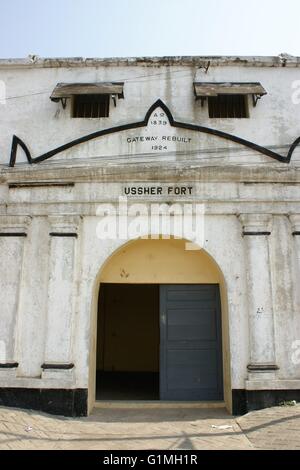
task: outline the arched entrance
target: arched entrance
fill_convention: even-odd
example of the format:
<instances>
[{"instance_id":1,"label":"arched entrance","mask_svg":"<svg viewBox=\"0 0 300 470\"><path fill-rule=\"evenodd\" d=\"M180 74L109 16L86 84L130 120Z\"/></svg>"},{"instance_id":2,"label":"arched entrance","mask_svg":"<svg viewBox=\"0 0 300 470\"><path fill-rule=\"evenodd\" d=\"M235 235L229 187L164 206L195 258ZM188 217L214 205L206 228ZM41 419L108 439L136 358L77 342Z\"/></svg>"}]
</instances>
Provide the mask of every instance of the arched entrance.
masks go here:
<instances>
[{"instance_id":1,"label":"arched entrance","mask_svg":"<svg viewBox=\"0 0 300 470\"><path fill-rule=\"evenodd\" d=\"M225 401L227 408L231 410L231 399L227 304L225 283L221 270L208 253L203 250L186 250L186 240L172 239L140 239L128 242L112 254L101 269L97 280L99 300L94 302L95 316L94 336L90 367L90 408L96 400L158 400L193 401Z\"/></svg>"}]
</instances>

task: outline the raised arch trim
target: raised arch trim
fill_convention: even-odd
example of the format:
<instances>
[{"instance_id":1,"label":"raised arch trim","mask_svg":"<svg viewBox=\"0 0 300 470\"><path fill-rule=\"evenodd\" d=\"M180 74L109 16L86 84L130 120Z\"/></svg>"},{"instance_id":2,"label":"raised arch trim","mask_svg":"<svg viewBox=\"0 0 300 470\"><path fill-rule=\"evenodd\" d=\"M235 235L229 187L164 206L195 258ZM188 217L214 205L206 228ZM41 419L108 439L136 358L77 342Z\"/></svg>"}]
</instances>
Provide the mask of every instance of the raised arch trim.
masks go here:
<instances>
[{"instance_id":1,"label":"raised arch trim","mask_svg":"<svg viewBox=\"0 0 300 470\"><path fill-rule=\"evenodd\" d=\"M179 128L212 135L226 140L234 142L262 154L284 163L289 163L295 148L300 144L300 136L292 143L286 156L280 154L252 142L231 134L215 129L199 125L175 121L169 109L163 101L158 99L148 110L143 121L136 122L128 124L121 125L91 133L71 141L63 145L49 151L37 157L33 158L26 144L17 136L13 135L9 166L14 167L16 162L18 147L22 148L29 164L35 164L46 160L64 151L81 144L103 136L137 128L146 127L151 115L155 109L160 108L166 113L171 127Z\"/></svg>"}]
</instances>

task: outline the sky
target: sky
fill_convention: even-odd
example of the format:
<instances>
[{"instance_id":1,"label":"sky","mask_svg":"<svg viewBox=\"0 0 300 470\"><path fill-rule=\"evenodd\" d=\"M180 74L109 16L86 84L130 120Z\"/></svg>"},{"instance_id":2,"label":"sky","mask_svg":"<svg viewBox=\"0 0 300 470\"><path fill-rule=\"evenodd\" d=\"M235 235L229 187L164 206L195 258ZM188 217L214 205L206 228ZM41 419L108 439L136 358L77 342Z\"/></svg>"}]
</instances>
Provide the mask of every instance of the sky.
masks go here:
<instances>
[{"instance_id":1,"label":"sky","mask_svg":"<svg viewBox=\"0 0 300 470\"><path fill-rule=\"evenodd\" d=\"M0 0L0 58L24 58L31 54L36 54L42 57L109 57L187 55L277 55L281 53L300 55L300 0L108 0Z\"/></svg>"}]
</instances>

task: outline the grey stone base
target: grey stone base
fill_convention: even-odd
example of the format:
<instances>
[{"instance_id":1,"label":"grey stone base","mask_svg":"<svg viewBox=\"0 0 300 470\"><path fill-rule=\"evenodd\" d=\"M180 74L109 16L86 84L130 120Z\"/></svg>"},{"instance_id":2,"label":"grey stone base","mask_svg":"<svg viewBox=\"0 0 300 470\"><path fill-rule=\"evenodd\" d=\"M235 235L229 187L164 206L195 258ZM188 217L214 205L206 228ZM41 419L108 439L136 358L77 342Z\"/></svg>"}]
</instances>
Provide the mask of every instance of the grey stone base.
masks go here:
<instances>
[{"instance_id":1,"label":"grey stone base","mask_svg":"<svg viewBox=\"0 0 300 470\"><path fill-rule=\"evenodd\" d=\"M47 413L72 417L79 416L87 416L88 406L87 407L88 389L39 389L17 388L0 388L0 406L4 406L29 409L46 412Z\"/></svg>"},{"instance_id":2,"label":"grey stone base","mask_svg":"<svg viewBox=\"0 0 300 470\"><path fill-rule=\"evenodd\" d=\"M250 411L276 406L280 404L285 401L290 401L294 400L300 403L300 390L252 390L236 389L232 391L232 399L233 415L241 415L246 413Z\"/></svg>"}]
</instances>

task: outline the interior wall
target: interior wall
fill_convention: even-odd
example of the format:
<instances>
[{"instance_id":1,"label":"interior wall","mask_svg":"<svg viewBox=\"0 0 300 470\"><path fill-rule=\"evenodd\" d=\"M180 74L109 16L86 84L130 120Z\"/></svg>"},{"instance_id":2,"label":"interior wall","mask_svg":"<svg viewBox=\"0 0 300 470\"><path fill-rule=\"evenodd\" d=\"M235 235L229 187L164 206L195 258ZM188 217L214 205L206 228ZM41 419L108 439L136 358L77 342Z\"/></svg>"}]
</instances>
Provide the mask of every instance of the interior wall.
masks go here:
<instances>
[{"instance_id":1,"label":"interior wall","mask_svg":"<svg viewBox=\"0 0 300 470\"><path fill-rule=\"evenodd\" d=\"M136 285L102 284L100 288L98 333L97 350L97 370L112 371L126 371L159 372L159 290L158 285Z\"/></svg>"},{"instance_id":2,"label":"interior wall","mask_svg":"<svg viewBox=\"0 0 300 470\"><path fill-rule=\"evenodd\" d=\"M186 250L186 241L177 239L140 239L128 243L108 259L102 271L101 278L101 282L110 283L144 283L161 284L216 283L220 283L221 274L216 265L204 250Z\"/></svg>"}]
</instances>

